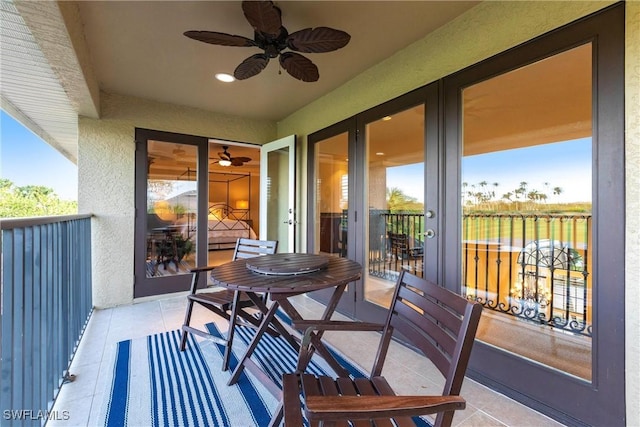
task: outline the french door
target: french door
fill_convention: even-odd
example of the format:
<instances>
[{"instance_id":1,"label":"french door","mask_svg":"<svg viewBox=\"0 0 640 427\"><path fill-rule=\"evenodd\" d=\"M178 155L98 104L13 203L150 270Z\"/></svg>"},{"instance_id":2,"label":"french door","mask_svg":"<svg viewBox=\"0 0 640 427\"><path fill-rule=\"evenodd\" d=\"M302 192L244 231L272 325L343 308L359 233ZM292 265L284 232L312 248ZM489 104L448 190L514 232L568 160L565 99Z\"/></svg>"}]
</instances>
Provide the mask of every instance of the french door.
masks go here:
<instances>
[{"instance_id":1,"label":"french door","mask_svg":"<svg viewBox=\"0 0 640 427\"><path fill-rule=\"evenodd\" d=\"M569 425L624 425L624 294L623 7L616 6L544 36L309 136L309 194L313 196L309 217L309 251L352 258L363 264L363 278L347 290L339 310L364 321L384 320L394 277L404 269L484 304L483 316L468 375Z\"/></svg>"},{"instance_id":2,"label":"french door","mask_svg":"<svg viewBox=\"0 0 640 427\"><path fill-rule=\"evenodd\" d=\"M197 196L208 192L208 138L144 129L136 129L136 169L135 188L136 220L134 250L134 298L188 290L191 276L189 269L198 265L207 265L207 198Z\"/></svg>"},{"instance_id":3,"label":"french door","mask_svg":"<svg viewBox=\"0 0 640 427\"><path fill-rule=\"evenodd\" d=\"M295 188L296 142L295 136L291 135L261 146L260 177L260 238L264 240L278 240L278 253L295 252L296 232L298 221L296 214Z\"/></svg>"},{"instance_id":4,"label":"french door","mask_svg":"<svg viewBox=\"0 0 640 427\"><path fill-rule=\"evenodd\" d=\"M363 267L362 279L347 288L337 308L343 313L363 320L384 321L397 277L402 270L408 270L422 277L438 278L438 255L435 225L440 219L436 213L438 202L438 85L434 84L413 92L309 136L309 166L310 176L308 192L314 196L310 204L309 251L358 260ZM318 291L313 297L325 303L330 296Z\"/></svg>"},{"instance_id":5,"label":"french door","mask_svg":"<svg viewBox=\"0 0 640 427\"><path fill-rule=\"evenodd\" d=\"M307 170L309 175L307 192L310 196L308 202L307 241L307 252L324 254L329 256L350 258L361 262L362 256L359 250L362 232L358 232L355 224L357 197L358 187L355 187L356 163L348 159L356 159L356 119L349 119L310 135L308 141L308 161ZM355 317L355 304L356 288L360 284L348 284L337 308L339 312ZM311 293L312 298L327 304L334 291L324 290Z\"/></svg>"}]
</instances>

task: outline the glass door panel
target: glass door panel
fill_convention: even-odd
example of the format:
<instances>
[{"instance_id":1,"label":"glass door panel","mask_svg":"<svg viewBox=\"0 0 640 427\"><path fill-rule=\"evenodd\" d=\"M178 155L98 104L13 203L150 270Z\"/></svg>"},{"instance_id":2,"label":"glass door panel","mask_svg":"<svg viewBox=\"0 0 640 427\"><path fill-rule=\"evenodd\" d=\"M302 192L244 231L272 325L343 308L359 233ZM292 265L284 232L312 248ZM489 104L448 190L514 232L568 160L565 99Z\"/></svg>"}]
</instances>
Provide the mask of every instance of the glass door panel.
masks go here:
<instances>
[{"instance_id":1,"label":"glass door panel","mask_svg":"<svg viewBox=\"0 0 640 427\"><path fill-rule=\"evenodd\" d=\"M278 253L295 252L295 234L297 222L295 208L295 136L289 136L261 146L260 181L260 239L278 240Z\"/></svg>"},{"instance_id":2,"label":"glass door panel","mask_svg":"<svg viewBox=\"0 0 640 427\"><path fill-rule=\"evenodd\" d=\"M364 300L381 307L388 308L394 287L400 271L407 270L423 278L425 247L424 241L425 147L424 104L414 107L369 123L365 126L366 144L366 182L368 238L365 249L365 263L364 270L368 273L364 281Z\"/></svg>"},{"instance_id":3,"label":"glass door panel","mask_svg":"<svg viewBox=\"0 0 640 427\"><path fill-rule=\"evenodd\" d=\"M146 277L151 278L189 274L189 269L195 267L197 220L197 146L157 141L148 141L147 206L147 223L146 238L147 244Z\"/></svg>"},{"instance_id":4,"label":"glass door panel","mask_svg":"<svg viewBox=\"0 0 640 427\"><path fill-rule=\"evenodd\" d=\"M591 380L593 297L594 286L591 255L593 251L592 225L592 44L581 46L465 88L462 92L463 114L462 203L462 288L468 297L481 301L485 308L477 338L486 343L585 380Z\"/></svg>"},{"instance_id":5,"label":"glass door panel","mask_svg":"<svg viewBox=\"0 0 640 427\"><path fill-rule=\"evenodd\" d=\"M349 206L348 193L349 178L348 173L348 133L346 132L318 142L314 144L316 165L315 214L314 247L312 252L347 258L347 237L348 233L347 214Z\"/></svg>"}]
</instances>

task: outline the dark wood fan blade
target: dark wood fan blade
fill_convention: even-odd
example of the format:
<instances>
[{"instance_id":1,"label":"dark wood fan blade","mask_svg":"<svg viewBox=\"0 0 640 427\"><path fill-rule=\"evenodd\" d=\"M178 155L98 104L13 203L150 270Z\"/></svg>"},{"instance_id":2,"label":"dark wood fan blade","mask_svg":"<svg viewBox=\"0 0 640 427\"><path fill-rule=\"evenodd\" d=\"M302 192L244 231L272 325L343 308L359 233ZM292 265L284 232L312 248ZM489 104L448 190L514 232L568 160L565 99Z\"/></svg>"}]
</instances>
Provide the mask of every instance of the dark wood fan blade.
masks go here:
<instances>
[{"instance_id":1,"label":"dark wood fan blade","mask_svg":"<svg viewBox=\"0 0 640 427\"><path fill-rule=\"evenodd\" d=\"M227 160L231 160L231 159L230 155L226 152L218 152L218 156L222 159Z\"/></svg>"},{"instance_id":2,"label":"dark wood fan blade","mask_svg":"<svg viewBox=\"0 0 640 427\"><path fill-rule=\"evenodd\" d=\"M242 36L210 31L186 31L184 35L195 40L211 44L227 46L234 46L245 47L256 46L255 41Z\"/></svg>"},{"instance_id":3,"label":"dark wood fan blade","mask_svg":"<svg viewBox=\"0 0 640 427\"><path fill-rule=\"evenodd\" d=\"M251 158L245 157L235 157L231 160L236 160L241 162L243 163L251 161Z\"/></svg>"},{"instance_id":4,"label":"dark wood fan blade","mask_svg":"<svg viewBox=\"0 0 640 427\"><path fill-rule=\"evenodd\" d=\"M234 166L243 166L244 163L241 159L243 158L233 158L231 161L231 165Z\"/></svg>"},{"instance_id":5,"label":"dark wood fan blade","mask_svg":"<svg viewBox=\"0 0 640 427\"><path fill-rule=\"evenodd\" d=\"M328 52L340 49L348 44L350 40L350 35L343 31L334 29L327 27L319 27L315 28L309 28L291 33L287 39L287 45L293 50L305 53L319 53Z\"/></svg>"},{"instance_id":6,"label":"dark wood fan blade","mask_svg":"<svg viewBox=\"0 0 640 427\"><path fill-rule=\"evenodd\" d=\"M234 77L239 80L243 80L254 76L261 72L267 65L269 61L269 57L264 54L256 54L246 59L235 69L234 73Z\"/></svg>"},{"instance_id":7,"label":"dark wood fan blade","mask_svg":"<svg viewBox=\"0 0 640 427\"><path fill-rule=\"evenodd\" d=\"M280 64L292 77L307 82L316 82L319 78L319 74L317 66L307 58L297 53L291 52L287 52L280 55Z\"/></svg>"},{"instance_id":8,"label":"dark wood fan blade","mask_svg":"<svg viewBox=\"0 0 640 427\"><path fill-rule=\"evenodd\" d=\"M242 9L247 20L256 31L269 35L276 38L280 33L282 25L280 9L274 5L273 1L242 1Z\"/></svg>"}]
</instances>

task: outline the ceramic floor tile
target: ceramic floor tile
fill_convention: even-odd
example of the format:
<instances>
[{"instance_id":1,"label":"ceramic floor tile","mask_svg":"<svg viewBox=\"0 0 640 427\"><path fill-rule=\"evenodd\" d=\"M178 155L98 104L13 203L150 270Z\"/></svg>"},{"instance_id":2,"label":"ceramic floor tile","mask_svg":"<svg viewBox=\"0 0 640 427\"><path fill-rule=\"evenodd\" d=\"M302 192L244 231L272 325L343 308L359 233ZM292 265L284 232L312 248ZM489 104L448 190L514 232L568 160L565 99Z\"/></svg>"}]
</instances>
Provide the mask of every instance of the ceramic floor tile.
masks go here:
<instances>
[{"instance_id":1,"label":"ceramic floor tile","mask_svg":"<svg viewBox=\"0 0 640 427\"><path fill-rule=\"evenodd\" d=\"M70 419L50 421L46 427L66 427L80 425L96 425L103 417L103 400L108 392L109 380L118 341L142 337L162 331L179 329L182 324L186 307L186 293L162 299L154 299L125 306L102 310L94 310L73 362L72 367L78 377L74 383L64 385L53 409L66 412ZM562 425L467 378L463 386L462 394L468 400L467 409L458 413L454 418L454 427L494 426L560 426ZM439 393L442 387L441 378L435 367L412 350L393 342L384 371L398 392L405 392L425 394ZM324 337L335 348L349 357L366 371L370 371L381 334L373 332L327 332ZM214 322L225 332L228 322L196 304L192 313L191 326L202 327L207 323ZM325 307L305 296L293 297L294 305L304 318L319 318ZM337 313L332 318L344 320L349 318ZM363 348L372 349L364 353Z\"/></svg>"},{"instance_id":2,"label":"ceramic floor tile","mask_svg":"<svg viewBox=\"0 0 640 427\"><path fill-rule=\"evenodd\" d=\"M460 415L465 415L466 410L454 416L453 425L455 427L506 427L506 425L494 418L480 411L473 412L470 416L461 418Z\"/></svg>"}]
</instances>

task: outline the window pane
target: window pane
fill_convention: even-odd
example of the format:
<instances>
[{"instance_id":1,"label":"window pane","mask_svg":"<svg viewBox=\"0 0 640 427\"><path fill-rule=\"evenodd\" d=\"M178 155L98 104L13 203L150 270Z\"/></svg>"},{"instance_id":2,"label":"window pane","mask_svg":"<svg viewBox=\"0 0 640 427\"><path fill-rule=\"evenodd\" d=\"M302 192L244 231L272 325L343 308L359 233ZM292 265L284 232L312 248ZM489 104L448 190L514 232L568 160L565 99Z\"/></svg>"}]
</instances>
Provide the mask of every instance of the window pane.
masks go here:
<instances>
[{"instance_id":1,"label":"window pane","mask_svg":"<svg viewBox=\"0 0 640 427\"><path fill-rule=\"evenodd\" d=\"M180 274L189 274L189 269L195 266L196 240L197 176L196 172L197 146L156 141L149 141L148 150L147 209L147 242L146 273L147 277L156 277Z\"/></svg>"},{"instance_id":2,"label":"window pane","mask_svg":"<svg viewBox=\"0 0 640 427\"><path fill-rule=\"evenodd\" d=\"M591 380L592 294L591 254L593 250L591 237L592 209L592 46L588 44L468 87L463 92L463 145L461 202L463 206L462 235L462 280L467 296L481 301L485 307L478 338L485 342L584 379Z\"/></svg>"},{"instance_id":3,"label":"window pane","mask_svg":"<svg viewBox=\"0 0 640 427\"><path fill-rule=\"evenodd\" d=\"M348 133L343 133L319 142L315 144L317 162L316 199L316 227L315 252L329 254L341 257L347 257L347 210L349 206L348 201Z\"/></svg>"},{"instance_id":4,"label":"window pane","mask_svg":"<svg viewBox=\"0 0 640 427\"><path fill-rule=\"evenodd\" d=\"M392 294L399 274L404 269L423 278L424 236L424 105L420 105L368 124L366 128L367 143L368 223L368 243L367 275L364 282L364 296L365 300L384 307L389 307Z\"/></svg>"}]
</instances>

